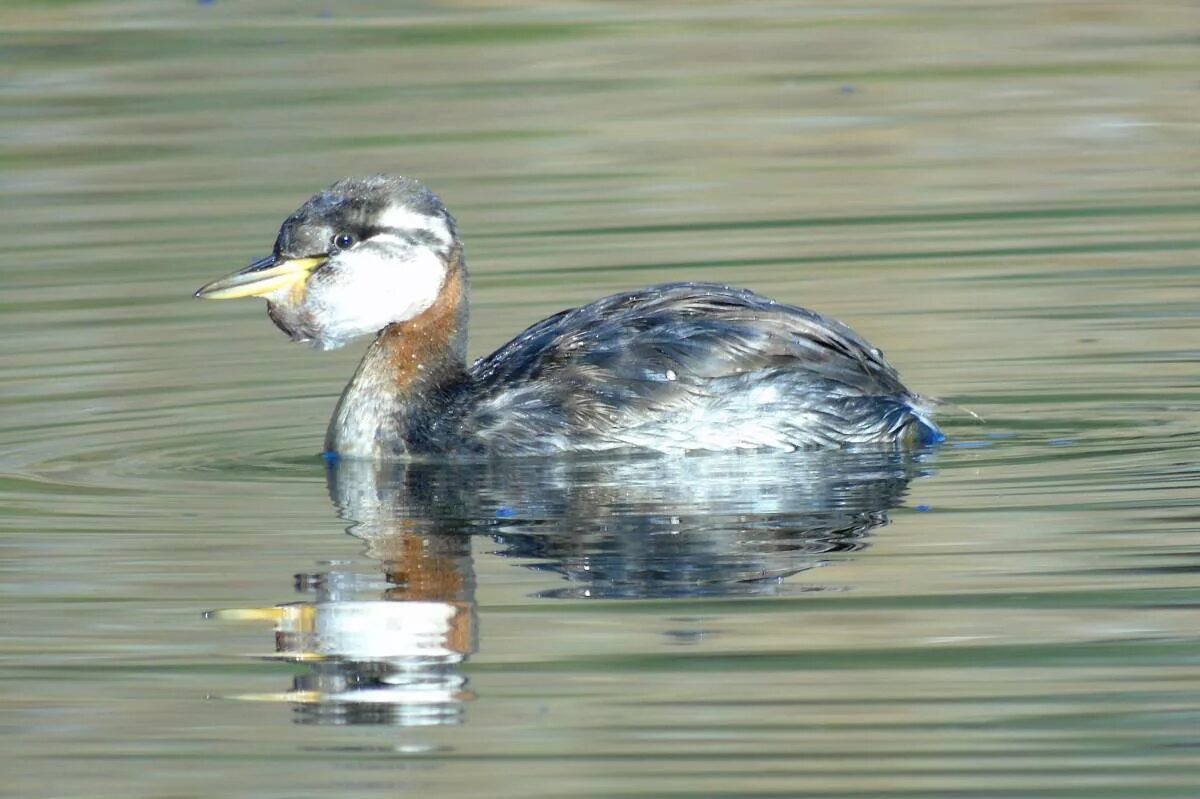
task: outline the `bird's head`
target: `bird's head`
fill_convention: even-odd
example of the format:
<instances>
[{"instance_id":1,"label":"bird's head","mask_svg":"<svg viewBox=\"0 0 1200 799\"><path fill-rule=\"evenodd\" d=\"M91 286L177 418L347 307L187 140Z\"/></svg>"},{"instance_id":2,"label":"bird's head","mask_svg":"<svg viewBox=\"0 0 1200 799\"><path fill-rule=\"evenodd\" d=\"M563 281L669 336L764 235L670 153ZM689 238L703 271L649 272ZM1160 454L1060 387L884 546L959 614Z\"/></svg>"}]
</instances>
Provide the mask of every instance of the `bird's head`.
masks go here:
<instances>
[{"instance_id":1,"label":"bird's head","mask_svg":"<svg viewBox=\"0 0 1200 799\"><path fill-rule=\"evenodd\" d=\"M333 349L363 335L373 334L392 323L413 319L435 303L452 268L462 268L455 222L438 197L416 180L379 175L373 177L344 179L310 198L283 222L271 254L230 275L202 286L194 296L210 299L262 297L267 300L269 315L276 325L295 340L309 342L321 349Z\"/></svg>"}]
</instances>

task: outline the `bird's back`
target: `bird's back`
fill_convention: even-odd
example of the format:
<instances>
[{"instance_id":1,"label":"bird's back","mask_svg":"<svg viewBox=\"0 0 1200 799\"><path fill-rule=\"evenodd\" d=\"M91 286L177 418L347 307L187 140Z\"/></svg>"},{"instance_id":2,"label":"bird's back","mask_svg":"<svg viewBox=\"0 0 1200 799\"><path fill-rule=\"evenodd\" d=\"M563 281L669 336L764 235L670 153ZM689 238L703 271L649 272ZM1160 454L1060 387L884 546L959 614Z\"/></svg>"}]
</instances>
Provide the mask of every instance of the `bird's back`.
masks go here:
<instances>
[{"instance_id":1,"label":"bird's back","mask_svg":"<svg viewBox=\"0 0 1200 799\"><path fill-rule=\"evenodd\" d=\"M596 451L630 447L663 450L725 450L739 448L806 448L931 440L941 436L927 417L929 403L906 389L883 355L845 325L805 309L781 304L746 290L713 284L681 283L655 286L609 297L544 319L470 368L470 386L461 396L457 417L463 448L494 453L546 453L571 450Z\"/></svg>"}]
</instances>

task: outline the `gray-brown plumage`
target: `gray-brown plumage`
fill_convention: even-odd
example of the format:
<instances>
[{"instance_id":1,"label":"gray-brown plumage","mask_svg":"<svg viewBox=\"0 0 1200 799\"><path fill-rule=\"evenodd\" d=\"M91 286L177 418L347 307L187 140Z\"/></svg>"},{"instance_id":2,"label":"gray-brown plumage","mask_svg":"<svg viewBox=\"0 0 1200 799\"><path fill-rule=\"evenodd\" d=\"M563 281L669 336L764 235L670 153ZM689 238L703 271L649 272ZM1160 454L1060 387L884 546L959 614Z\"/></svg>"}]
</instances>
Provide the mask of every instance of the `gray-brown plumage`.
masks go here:
<instances>
[{"instance_id":1,"label":"gray-brown plumage","mask_svg":"<svg viewBox=\"0 0 1200 799\"><path fill-rule=\"evenodd\" d=\"M806 448L933 443L943 438L930 418L932 404L906 388L879 351L841 323L802 308L781 304L746 290L708 283L669 283L609 297L540 321L488 357L466 365L467 275L454 221L434 195L414 180L380 177L342 181L313 198L283 224L273 256L198 291L199 297L265 296L273 319L290 334L327 349L362 334L378 333L336 409L326 441L327 450L340 456L386 458L439 453L514 455L630 449L667 451Z\"/></svg>"}]
</instances>

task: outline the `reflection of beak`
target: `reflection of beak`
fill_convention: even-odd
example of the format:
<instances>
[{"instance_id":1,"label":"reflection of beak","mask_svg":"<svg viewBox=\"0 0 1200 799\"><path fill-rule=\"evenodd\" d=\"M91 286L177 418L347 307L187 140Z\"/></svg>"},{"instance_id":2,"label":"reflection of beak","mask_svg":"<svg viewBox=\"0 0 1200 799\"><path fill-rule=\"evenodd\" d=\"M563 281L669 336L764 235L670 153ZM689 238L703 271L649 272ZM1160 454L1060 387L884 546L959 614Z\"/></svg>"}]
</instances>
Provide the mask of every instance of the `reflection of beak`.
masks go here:
<instances>
[{"instance_id":1,"label":"reflection of beak","mask_svg":"<svg viewBox=\"0 0 1200 799\"><path fill-rule=\"evenodd\" d=\"M328 260L328 256L321 256L278 261L275 255L271 255L255 261L248 266L226 277L210 282L196 291L194 297L210 299L228 299L246 297L260 297L303 283L312 272Z\"/></svg>"}]
</instances>

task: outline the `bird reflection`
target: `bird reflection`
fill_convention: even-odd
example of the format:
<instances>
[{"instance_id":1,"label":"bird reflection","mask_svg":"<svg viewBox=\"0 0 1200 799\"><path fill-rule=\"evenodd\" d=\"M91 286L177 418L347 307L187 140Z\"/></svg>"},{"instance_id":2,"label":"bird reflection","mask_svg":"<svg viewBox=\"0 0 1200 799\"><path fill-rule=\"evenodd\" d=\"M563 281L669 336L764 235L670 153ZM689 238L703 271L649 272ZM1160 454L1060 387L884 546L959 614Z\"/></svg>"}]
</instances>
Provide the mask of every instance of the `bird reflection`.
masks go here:
<instances>
[{"instance_id":1,"label":"bird reflection","mask_svg":"<svg viewBox=\"0 0 1200 799\"><path fill-rule=\"evenodd\" d=\"M485 461L479 462L335 462L328 465L329 493L350 534L363 541L366 559L330 564L326 571L296 576L296 589L308 595L304 600L261 610L219 612L224 618L266 618L276 623L276 656L308 665L282 698L295 703L301 723L422 725L463 723L465 702L473 697L459 667L477 650L478 632L471 541L490 540L499 546L498 554L533 562L532 568L555 575L554 584L537 595L550 598L674 598L759 595L807 589L784 578L864 547L869 534L903 498L910 480L920 473L920 453L838 451L813 453Z\"/></svg>"}]
</instances>

